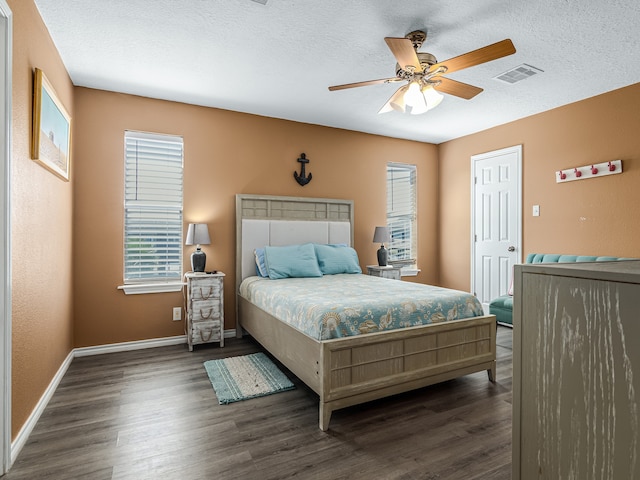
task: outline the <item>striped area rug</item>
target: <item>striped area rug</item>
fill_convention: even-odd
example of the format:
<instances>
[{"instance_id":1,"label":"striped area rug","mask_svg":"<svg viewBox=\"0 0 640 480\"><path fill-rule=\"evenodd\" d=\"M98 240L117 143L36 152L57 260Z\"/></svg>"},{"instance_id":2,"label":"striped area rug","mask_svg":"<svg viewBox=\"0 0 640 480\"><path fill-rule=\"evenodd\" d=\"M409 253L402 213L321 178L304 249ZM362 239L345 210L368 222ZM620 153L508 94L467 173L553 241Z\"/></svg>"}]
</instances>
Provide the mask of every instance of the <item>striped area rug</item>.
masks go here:
<instances>
[{"instance_id":1,"label":"striped area rug","mask_svg":"<svg viewBox=\"0 0 640 480\"><path fill-rule=\"evenodd\" d=\"M248 355L233 357L217 360L211 360L204 362L204 366L220 404L225 404L268 395L296 388L293 384L263 352Z\"/></svg>"}]
</instances>

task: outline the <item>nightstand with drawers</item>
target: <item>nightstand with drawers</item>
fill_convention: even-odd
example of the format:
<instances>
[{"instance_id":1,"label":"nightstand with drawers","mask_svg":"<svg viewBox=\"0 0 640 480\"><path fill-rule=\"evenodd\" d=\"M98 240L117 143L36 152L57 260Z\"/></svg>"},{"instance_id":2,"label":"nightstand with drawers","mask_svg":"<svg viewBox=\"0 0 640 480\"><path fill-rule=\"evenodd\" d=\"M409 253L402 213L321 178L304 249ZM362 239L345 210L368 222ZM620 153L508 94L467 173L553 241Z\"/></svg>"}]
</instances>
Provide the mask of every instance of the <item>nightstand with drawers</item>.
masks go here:
<instances>
[{"instance_id":1,"label":"nightstand with drawers","mask_svg":"<svg viewBox=\"0 0 640 480\"><path fill-rule=\"evenodd\" d=\"M394 266L390 265L386 266L371 265L367 265L367 271L368 275L376 276L390 279L401 280L401 266Z\"/></svg>"},{"instance_id":2,"label":"nightstand with drawers","mask_svg":"<svg viewBox=\"0 0 640 480\"><path fill-rule=\"evenodd\" d=\"M223 282L225 274L221 272L210 274L189 272L185 274L187 289L186 307L187 335L189 351L193 350L193 345L216 342L220 342L220 347L224 346L224 298Z\"/></svg>"}]
</instances>

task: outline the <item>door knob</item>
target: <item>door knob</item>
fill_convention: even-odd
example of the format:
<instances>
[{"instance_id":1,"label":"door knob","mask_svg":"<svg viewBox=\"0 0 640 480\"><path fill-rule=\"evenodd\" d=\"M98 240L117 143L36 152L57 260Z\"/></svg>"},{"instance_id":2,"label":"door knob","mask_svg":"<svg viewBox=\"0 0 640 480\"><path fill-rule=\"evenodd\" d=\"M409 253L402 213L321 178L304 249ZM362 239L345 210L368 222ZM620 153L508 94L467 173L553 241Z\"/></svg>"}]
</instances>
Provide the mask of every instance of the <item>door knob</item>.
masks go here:
<instances>
[{"instance_id":1,"label":"door knob","mask_svg":"<svg viewBox=\"0 0 640 480\"><path fill-rule=\"evenodd\" d=\"M515 251L515 247L513 246L509 246L508 249L509 252L513 252Z\"/></svg>"}]
</instances>

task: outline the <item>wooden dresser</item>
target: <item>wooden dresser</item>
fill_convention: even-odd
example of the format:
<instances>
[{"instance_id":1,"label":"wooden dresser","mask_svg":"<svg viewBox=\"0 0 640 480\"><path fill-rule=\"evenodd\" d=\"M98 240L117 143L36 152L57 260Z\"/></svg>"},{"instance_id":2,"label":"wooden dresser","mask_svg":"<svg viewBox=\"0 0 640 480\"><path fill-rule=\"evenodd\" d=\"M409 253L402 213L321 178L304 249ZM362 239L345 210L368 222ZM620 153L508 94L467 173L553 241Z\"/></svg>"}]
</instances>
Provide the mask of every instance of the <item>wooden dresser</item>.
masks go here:
<instances>
[{"instance_id":1,"label":"wooden dresser","mask_svg":"<svg viewBox=\"0 0 640 480\"><path fill-rule=\"evenodd\" d=\"M220 347L224 347L224 294L223 281L226 274L219 272L214 274L190 273L185 274L187 282L187 334L189 351L193 350L193 345L215 342L220 342Z\"/></svg>"},{"instance_id":2,"label":"wooden dresser","mask_svg":"<svg viewBox=\"0 0 640 480\"><path fill-rule=\"evenodd\" d=\"M616 480L640 478L640 261L520 265L515 266L513 353L513 480L546 479Z\"/></svg>"}]
</instances>

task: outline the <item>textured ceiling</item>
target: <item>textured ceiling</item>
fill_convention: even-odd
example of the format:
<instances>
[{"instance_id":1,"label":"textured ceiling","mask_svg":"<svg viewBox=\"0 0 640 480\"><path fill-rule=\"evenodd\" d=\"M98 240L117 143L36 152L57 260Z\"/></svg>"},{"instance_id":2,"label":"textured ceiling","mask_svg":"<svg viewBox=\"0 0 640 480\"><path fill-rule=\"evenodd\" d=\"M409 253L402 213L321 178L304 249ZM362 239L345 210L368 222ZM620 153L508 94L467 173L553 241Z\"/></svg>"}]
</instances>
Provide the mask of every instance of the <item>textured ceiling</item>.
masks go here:
<instances>
[{"instance_id":1,"label":"textured ceiling","mask_svg":"<svg viewBox=\"0 0 640 480\"><path fill-rule=\"evenodd\" d=\"M615 89L640 81L640 2L636 0L430 0L269 0L264 4L249 0L34 0L75 85L132 94L433 143L439 143ZM380 115L376 113L400 84L386 84L329 92L327 86L395 76L395 60L384 41L384 36L401 37L414 29L426 30L428 37L421 50L444 60L510 37L518 52L512 56L450 74L451 78L483 88L484 92L469 101L448 95L436 109L417 116L392 112ZM512 86L492 78L524 62L545 71Z\"/></svg>"}]
</instances>

